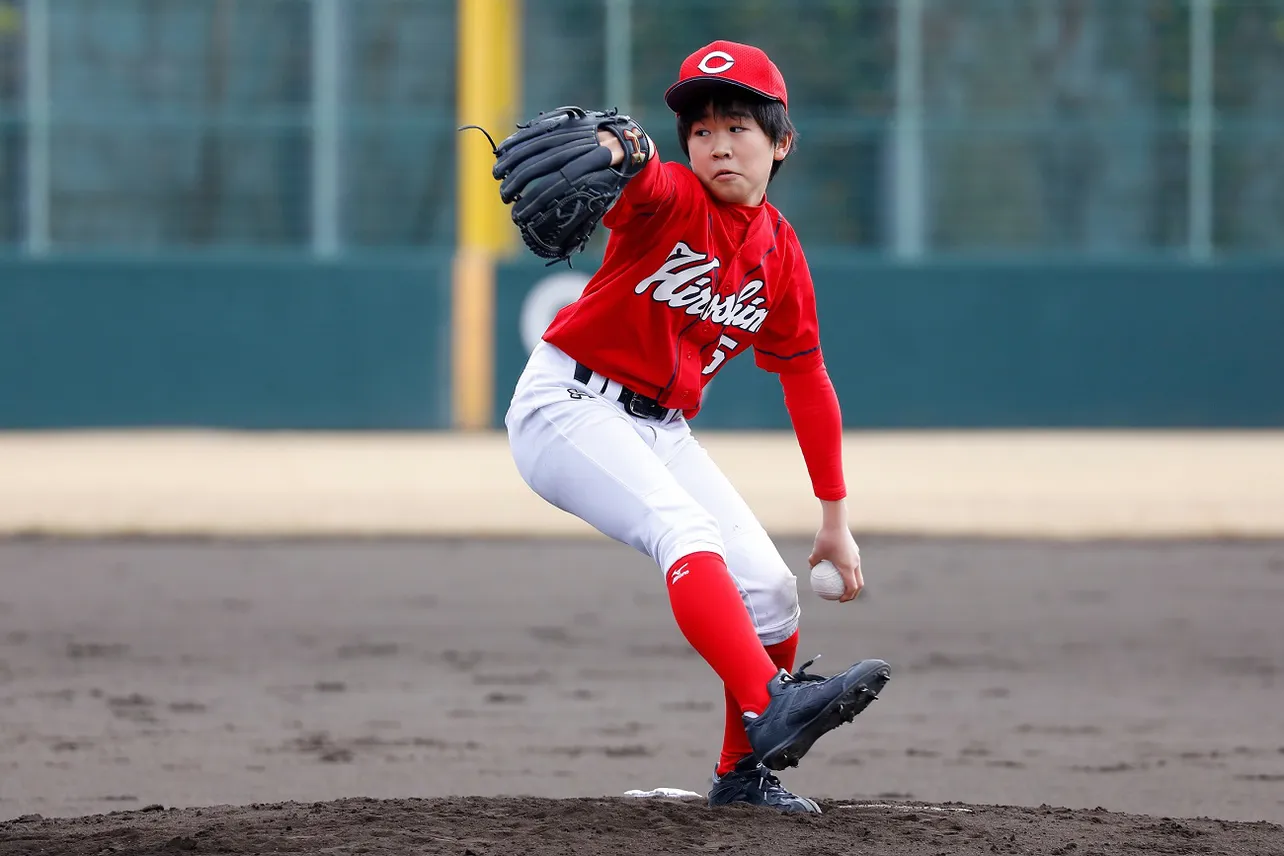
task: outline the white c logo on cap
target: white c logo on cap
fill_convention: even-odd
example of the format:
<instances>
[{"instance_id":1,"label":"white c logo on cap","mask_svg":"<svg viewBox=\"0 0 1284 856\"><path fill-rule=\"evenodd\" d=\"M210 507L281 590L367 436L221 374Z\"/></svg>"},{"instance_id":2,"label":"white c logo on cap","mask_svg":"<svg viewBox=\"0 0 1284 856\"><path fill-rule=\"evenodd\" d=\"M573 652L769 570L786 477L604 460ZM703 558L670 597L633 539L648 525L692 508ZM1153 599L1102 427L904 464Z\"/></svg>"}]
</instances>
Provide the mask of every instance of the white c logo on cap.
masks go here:
<instances>
[{"instance_id":1,"label":"white c logo on cap","mask_svg":"<svg viewBox=\"0 0 1284 856\"><path fill-rule=\"evenodd\" d=\"M704 56L697 67L702 71L709 74L719 74L728 71L735 63L735 59L726 52L715 50ZM722 64L714 65L710 63L716 60L723 60Z\"/></svg>"}]
</instances>

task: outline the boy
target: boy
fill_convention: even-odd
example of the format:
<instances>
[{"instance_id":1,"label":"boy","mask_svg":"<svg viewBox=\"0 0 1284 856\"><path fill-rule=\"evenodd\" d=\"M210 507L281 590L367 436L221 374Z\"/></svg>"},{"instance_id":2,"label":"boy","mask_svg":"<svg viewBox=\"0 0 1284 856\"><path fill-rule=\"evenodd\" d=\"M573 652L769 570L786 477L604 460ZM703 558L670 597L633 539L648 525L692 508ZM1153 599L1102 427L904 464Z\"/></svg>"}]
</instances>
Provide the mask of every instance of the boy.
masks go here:
<instances>
[{"instance_id":1,"label":"boy","mask_svg":"<svg viewBox=\"0 0 1284 856\"><path fill-rule=\"evenodd\" d=\"M839 405L821 355L812 280L793 229L765 198L767 186L789 153L795 137L783 77L764 52L752 46L719 40L689 55L664 99L677 116L678 136L691 167L659 161L653 141L646 162L602 221L611 232L603 263L577 300L555 316L519 379L506 419L513 457L524 480L544 499L653 558L664 571L672 611L681 632L725 683L725 737L708 798L711 805L745 802L793 812L820 812L815 801L789 793L771 771L796 764L817 738L863 711L886 683L890 670L882 660L866 660L829 679L793 670L800 621L796 580L750 509L694 438L686 422L700 409L701 389L729 359L753 346L757 365L776 374L823 514L809 562L832 561L847 583L842 602L853 600L863 587L859 551L847 525ZM614 135L599 131L599 140L621 164L625 151Z\"/></svg>"}]
</instances>

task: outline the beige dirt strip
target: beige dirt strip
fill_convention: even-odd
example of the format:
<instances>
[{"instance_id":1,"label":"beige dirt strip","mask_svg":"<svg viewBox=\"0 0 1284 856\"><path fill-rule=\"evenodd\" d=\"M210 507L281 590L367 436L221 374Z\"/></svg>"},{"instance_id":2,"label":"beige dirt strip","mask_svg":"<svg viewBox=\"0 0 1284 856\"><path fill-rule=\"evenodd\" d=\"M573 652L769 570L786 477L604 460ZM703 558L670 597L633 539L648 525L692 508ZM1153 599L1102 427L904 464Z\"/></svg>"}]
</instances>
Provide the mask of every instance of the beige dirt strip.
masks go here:
<instances>
[{"instance_id":1,"label":"beige dirt strip","mask_svg":"<svg viewBox=\"0 0 1284 856\"><path fill-rule=\"evenodd\" d=\"M594 536L585 525L533 496L514 469L502 433L250 433L195 431L0 433L0 534L276 536L345 535ZM1275 537L1284 535L1284 431L1258 432L856 432L846 435L845 456L852 524L855 532L1040 538ZM796 443L790 433L697 433L774 535L807 535L820 518Z\"/></svg>"}]
</instances>

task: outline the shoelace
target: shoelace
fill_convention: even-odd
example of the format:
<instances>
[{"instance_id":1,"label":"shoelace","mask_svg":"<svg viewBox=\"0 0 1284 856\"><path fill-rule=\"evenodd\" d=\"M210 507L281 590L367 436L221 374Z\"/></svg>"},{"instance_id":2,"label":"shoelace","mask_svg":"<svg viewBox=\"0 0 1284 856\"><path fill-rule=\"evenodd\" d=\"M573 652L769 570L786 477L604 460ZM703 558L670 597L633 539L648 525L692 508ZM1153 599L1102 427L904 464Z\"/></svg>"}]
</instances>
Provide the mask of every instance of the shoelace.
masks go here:
<instances>
[{"instance_id":1,"label":"shoelace","mask_svg":"<svg viewBox=\"0 0 1284 856\"><path fill-rule=\"evenodd\" d=\"M760 764L755 771L759 777L759 787L764 793L772 789L783 789L781 782L769 769Z\"/></svg>"},{"instance_id":2,"label":"shoelace","mask_svg":"<svg viewBox=\"0 0 1284 856\"><path fill-rule=\"evenodd\" d=\"M807 661L794 672L785 676L782 680L786 680L796 682L818 682L828 680L825 676L807 673L805 670L823 655L819 655Z\"/></svg>"}]
</instances>

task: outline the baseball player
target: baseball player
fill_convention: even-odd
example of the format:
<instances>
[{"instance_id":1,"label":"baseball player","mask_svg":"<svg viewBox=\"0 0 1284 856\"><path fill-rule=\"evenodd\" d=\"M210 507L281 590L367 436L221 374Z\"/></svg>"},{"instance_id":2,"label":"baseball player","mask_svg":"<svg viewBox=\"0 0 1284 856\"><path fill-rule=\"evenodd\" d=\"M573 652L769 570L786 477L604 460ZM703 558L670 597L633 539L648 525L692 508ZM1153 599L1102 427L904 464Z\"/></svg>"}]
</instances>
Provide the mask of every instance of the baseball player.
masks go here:
<instances>
[{"instance_id":1,"label":"baseball player","mask_svg":"<svg viewBox=\"0 0 1284 856\"><path fill-rule=\"evenodd\" d=\"M664 99L677 116L678 138L689 165L660 161L653 141L632 123L621 133L599 130L592 154L627 181L602 221L610 232L603 263L578 298L553 319L516 385L505 421L515 462L523 479L544 499L651 557L661 567L677 627L725 684L725 733L709 796L709 804L749 803L792 812L820 812L816 802L787 791L772 771L796 765L817 739L866 708L888 680L890 668L881 660L865 660L830 679L794 669L800 611L795 578L750 508L693 436L687 422L700 410L702 388L732 359L752 348L756 365L777 375L820 509L820 523L808 563L831 560L847 583L842 602L853 600L863 586L859 549L847 526L839 404L822 356L813 285L803 252L790 224L766 199L767 186L789 154L795 138L784 79L763 50L719 40L688 56ZM505 142L495 176L525 174ZM558 165L554 183L576 180L577 171ZM548 153L554 139L529 161L571 158ZM506 196L529 201L551 185ZM529 143L536 131L523 125L517 143Z\"/></svg>"}]
</instances>

